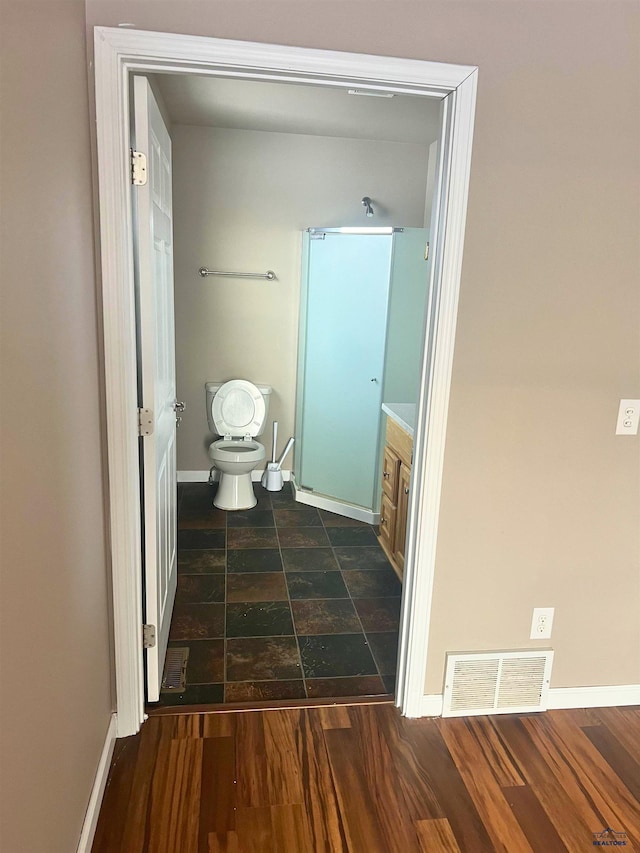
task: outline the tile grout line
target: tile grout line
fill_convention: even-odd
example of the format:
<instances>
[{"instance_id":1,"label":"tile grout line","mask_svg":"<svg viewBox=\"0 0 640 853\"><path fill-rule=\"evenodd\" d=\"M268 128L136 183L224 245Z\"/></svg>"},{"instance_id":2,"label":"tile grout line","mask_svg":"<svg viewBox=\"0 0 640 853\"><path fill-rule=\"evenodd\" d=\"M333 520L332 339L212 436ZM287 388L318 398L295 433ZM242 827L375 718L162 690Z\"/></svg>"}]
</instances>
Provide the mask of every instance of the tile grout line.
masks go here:
<instances>
[{"instance_id":1,"label":"tile grout line","mask_svg":"<svg viewBox=\"0 0 640 853\"><path fill-rule=\"evenodd\" d=\"M308 697L307 679L302 662L302 659L300 649L300 636L298 633L297 628L293 614L292 602L286 577L287 574L285 570L285 581L289 598L296 640L300 657L300 662L305 692L307 698L318 698L316 697ZM324 532L328 541L328 547L331 549L333 558L337 566L342 578L342 575L339 564L333 552L332 544L327 533L326 526L320 512L316 509L317 514L320 520L320 525L306 525L306 527L316 530L319 526ZM303 546L298 548L297 550L302 550L306 547L309 551L313 551L319 548L326 548L326 545L314 545L314 546ZM308 600L309 601L317 601L321 600L325 601L346 600L350 599L315 599L295 599L302 601ZM279 528L276 524L277 538L280 545ZM290 528L298 530L306 528L303 524L298 527ZM280 551L282 559L283 569L284 571L284 560L282 556L282 548L280 547ZM331 676L331 678L340 677L346 678L355 676L350 676ZM314 635L307 635L310 636L323 636L327 634L316 634ZM327 574L327 570L318 570L323 574ZM372 656L377 671L377 664L375 664L375 660ZM342 636L348 635L347 633L343 633ZM336 634L333 636L340 636L340 634ZM299 572L299 574L304 574L304 572ZM275 514L274 516L274 525L275 523ZM347 592L349 595L349 591L347 587ZM364 637L364 629L362 632ZM331 697L323 697L326 698L333 698Z\"/></svg>"},{"instance_id":2,"label":"tile grout line","mask_svg":"<svg viewBox=\"0 0 640 853\"><path fill-rule=\"evenodd\" d=\"M245 679L237 682L228 682L231 684L256 683L268 683L288 681L293 681L298 680L293 678L269 679L263 679L255 678L250 680ZM378 677L374 675L366 676L342 675L334 675L330 676L322 676L312 680L330 680L362 678L373 677ZM325 696L320 697L301 697L299 698L324 699L342 698L343 697ZM197 686L211 686L215 682L199 682ZM374 695L386 695L384 694L362 694L367 696ZM224 704L235 704L235 699L233 703L221 703ZM270 700L257 700L260 701L272 701ZM289 702L289 696L285 699ZM293 699L290 701L297 701L297 699ZM240 638L243 639L253 639L251 638ZM258 637L259 640L264 637ZM248 701L246 700L237 700L240 701Z\"/></svg>"},{"instance_id":3,"label":"tile grout line","mask_svg":"<svg viewBox=\"0 0 640 853\"><path fill-rule=\"evenodd\" d=\"M300 670L300 676L302 681L305 698L309 698L307 689L306 676L303 665L299 639L293 611L292 602L285 569L284 558L282 552L282 547L279 534L279 528L276 522L275 509L272 504L273 517L274 521L274 525L282 569L289 606L296 645L298 657L298 663Z\"/></svg>"},{"instance_id":4,"label":"tile grout line","mask_svg":"<svg viewBox=\"0 0 640 853\"><path fill-rule=\"evenodd\" d=\"M361 634L369 651L371 659L374 664L376 671L374 675L379 679L386 692L386 688L380 669L369 642L368 634L365 630L354 600L350 590L346 583L344 574L334 549L336 546L331 542L324 519L320 513L318 513L322 527L328 540L328 545L332 553L333 559L338 568L334 570L339 572L347 593L347 598L324 598L302 599L299 600L318 601L328 601L347 600L351 601L357 619L361 629ZM337 632L331 636L341 636L354 635L353 631L349 632ZM299 649L299 637L294 618L294 630ZM331 678L340 677L369 677L365 675L348 676L331 676ZM308 546L311 552L316 548L327 547L323 545L317 546ZM275 521L274 515L274 524L276 528L279 543L280 545L279 529ZM382 598L392 598L392 596L372 596ZM319 570L323 574L327 574L329 570ZM318 529L312 525L306 525L311 529ZM306 676L304 676L305 688L307 692ZM290 606L291 604L291 599L287 585L287 589L289 596ZM323 636L324 634L309 635L312 636ZM365 547L367 546L355 546L350 547ZM381 632L384 633L396 633L394 632ZM280 546L280 552L282 556L282 550ZM337 546L340 547L349 547L347 546ZM282 560L283 564L284 569L284 560ZM291 606L292 616L293 610Z\"/></svg>"},{"instance_id":5,"label":"tile grout line","mask_svg":"<svg viewBox=\"0 0 640 853\"><path fill-rule=\"evenodd\" d=\"M355 612L359 623L361 627L363 636L370 655L376 669L376 673L381 682L384 689L386 690L383 678L379 670L378 664L371 647L359 613L349 587L346 582L340 562L335 552L335 547L330 538L327 531L327 537L329 540L332 553L334 559L339 568L340 574L343 582L353 606ZM326 526L321 515L321 520L326 531Z\"/></svg>"},{"instance_id":6,"label":"tile grout line","mask_svg":"<svg viewBox=\"0 0 640 853\"><path fill-rule=\"evenodd\" d=\"M298 665L300 672L299 681L301 679L306 698L306 686L304 673L295 624L291 600L284 570L284 563L281 544L278 533L278 527L276 524L275 513L277 509L273 504L271 498L271 494L263 490L269 498L270 510L273 520L273 525L258 528L262 530L269 530L272 526L276 534L277 548L281 564L280 572L283 578L287 595L287 599L293 632L293 634L269 635L259 635L252 637L244 637L241 639L266 639L270 637L276 637L280 638L291 637L295 639L298 659ZM257 679L253 678L250 683L255 682L268 683L276 681L282 681L293 680L284 678L268 679ZM254 604L258 606L266 602L256 601L254 602L234 602L241 604ZM242 574L266 574L263 572L243 572ZM237 529L243 529L244 525L239 525ZM225 681L225 688L227 683L242 683Z\"/></svg>"},{"instance_id":7,"label":"tile grout line","mask_svg":"<svg viewBox=\"0 0 640 853\"><path fill-rule=\"evenodd\" d=\"M367 632L364 628L360 615L355 605L355 601L345 580L345 575L340 563L335 552L335 547L365 547L380 548L376 545L366 546L336 546L331 540L328 533L328 527L321 513L318 513L322 527L327 537L334 561L338 567L341 577L347 592L347 599L325 598L301 599L299 600L320 601L328 601L347 600L351 601L357 618L361 628L361 633L364 639L370 654L376 670L375 677L378 677L386 693L386 687L383 676L369 641L369 633L391 633L396 634L396 631L382 632ZM352 631L332 634L332 636L339 636L354 635ZM388 599L395 598L395 596L370 596L373 598ZM294 628L299 647L299 638L294 619ZM368 677L366 676L352 676L331 676L332 678L341 677ZM311 552L317 547L327 547L325 546L308 546ZM326 574L329 570L319 570L322 574ZM318 529L312 525L306 525L311 529ZM323 634L317 634L311 636L323 636ZM335 527L342 529L342 524ZM372 525L368 525L368 529L372 529ZM350 525L343 526L348 529ZM305 678L305 691L306 689L306 676ZM277 531L279 526L275 525Z\"/></svg>"},{"instance_id":8,"label":"tile grout line","mask_svg":"<svg viewBox=\"0 0 640 853\"><path fill-rule=\"evenodd\" d=\"M224 569L225 582L224 607L223 647L223 698L223 704L227 701L226 697L228 648L227 637L227 602L228 580L228 533L229 529L228 518L228 512L224 510L225 514L225 546ZM213 494L210 498L213 506Z\"/></svg>"},{"instance_id":9,"label":"tile grout line","mask_svg":"<svg viewBox=\"0 0 640 853\"><path fill-rule=\"evenodd\" d=\"M223 550L225 554L225 571L223 600L222 605L224 610L223 621L226 617L226 518L225 520L225 547L221 549L202 549L176 548L176 556L178 561L180 553L191 552L207 552L211 550ZM187 491L186 484L182 484L180 491L180 499L178 503L177 520L177 536L182 531L201 528L180 528L180 514ZM171 641L184 643L190 648L193 643L204 642L214 642L221 638L213 637L193 638ZM205 682L189 683L189 663L187 663L187 671L185 692L191 687L199 687L216 686L219 682ZM210 575L215 578L219 573L215 572L178 572L178 582L181 577L206 577ZM205 502L208 508L210 499L212 504L211 494L206 493ZM220 602L203 601L205 602L189 602L196 604L215 604ZM168 707L178 707L183 703L177 703L173 705ZM224 666L224 635L223 638L223 668ZM224 682L223 685L222 683L224 699Z\"/></svg>"},{"instance_id":10,"label":"tile grout line","mask_svg":"<svg viewBox=\"0 0 640 853\"><path fill-rule=\"evenodd\" d=\"M228 556L229 552L228 543L228 533L230 526L235 529L242 529L242 525L237 528L233 525L229 525L229 511L225 511L225 528L226 532L225 539L225 587L224 642L224 656L223 689L223 703L228 705L227 696L227 685L238 682L232 682L228 680L228 650L227 621L227 610L228 602L227 598L228 584ZM271 509L271 501L269 495L269 505ZM240 549L230 549L233 550L242 550Z\"/></svg>"}]
</instances>

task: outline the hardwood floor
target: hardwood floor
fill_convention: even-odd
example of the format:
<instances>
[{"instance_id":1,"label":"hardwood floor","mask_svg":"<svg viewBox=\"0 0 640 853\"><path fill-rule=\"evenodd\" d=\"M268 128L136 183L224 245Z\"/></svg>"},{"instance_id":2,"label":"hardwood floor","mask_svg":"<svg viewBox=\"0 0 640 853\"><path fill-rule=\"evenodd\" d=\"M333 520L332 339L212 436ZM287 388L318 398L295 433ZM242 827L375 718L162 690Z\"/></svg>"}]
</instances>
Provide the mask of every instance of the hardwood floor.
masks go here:
<instances>
[{"instance_id":1,"label":"hardwood floor","mask_svg":"<svg viewBox=\"0 0 640 853\"><path fill-rule=\"evenodd\" d=\"M166 715L149 718L138 735L117 741L92 853L309 853L337 851L352 853L481 853L498 850L507 853L572 853L603 846L640 851L640 708L614 708L548 712L540 715L407 720L390 704Z\"/></svg>"}]
</instances>

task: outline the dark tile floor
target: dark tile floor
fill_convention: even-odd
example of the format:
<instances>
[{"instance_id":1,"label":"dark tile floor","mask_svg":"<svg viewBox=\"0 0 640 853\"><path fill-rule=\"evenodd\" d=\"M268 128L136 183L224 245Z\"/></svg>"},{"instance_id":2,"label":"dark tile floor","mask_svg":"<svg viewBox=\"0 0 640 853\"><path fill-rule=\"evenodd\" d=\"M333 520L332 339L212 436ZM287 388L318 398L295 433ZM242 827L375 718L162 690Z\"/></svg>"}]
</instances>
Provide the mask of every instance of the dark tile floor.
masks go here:
<instances>
[{"instance_id":1,"label":"dark tile floor","mask_svg":"<svg viewBox=\"0 0 640 853\"><path fill-rule=\"evenodd\" d=\"M214 487L204 484L179 485L178 586L170 635L170 646L188 646L187 689L182 694L161 694L161 705L173 705L386 694L394 691L401 587L376 538L372 526L296 503L288 483L280 493L269 493L256 484L257 506L251 510L228 513L213 507Z\"/></svg>"}]
</instances>

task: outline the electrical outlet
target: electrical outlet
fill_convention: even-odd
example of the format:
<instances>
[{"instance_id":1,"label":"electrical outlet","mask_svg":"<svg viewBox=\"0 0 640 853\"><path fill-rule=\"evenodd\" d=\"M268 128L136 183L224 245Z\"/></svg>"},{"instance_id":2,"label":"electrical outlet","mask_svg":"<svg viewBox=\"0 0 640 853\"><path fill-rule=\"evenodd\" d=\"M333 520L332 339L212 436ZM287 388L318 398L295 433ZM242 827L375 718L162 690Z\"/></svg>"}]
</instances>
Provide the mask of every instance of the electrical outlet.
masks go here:
<instances>
[{"instance_id":1,"label":"electrical outlet","mask_svg":"<svg viewBox=\"0 0 640 853\"><path fill-rule=\"evenodd\" d=\"M626 399L622 399L620 402L616 428L616 435L637 435L640 418L640 400Z\"/></svg>"},{"instance_id":2,"label":"electrical outlet","mask_svg":"<svg viewBox=\"0 0 640 853\"><path fill-rule=\"evenodd\" d=\"M551 637L552 627L554 612L554 608L534 608L530 635L530 639L547 639Z\"/></svg>"}]
</instances>

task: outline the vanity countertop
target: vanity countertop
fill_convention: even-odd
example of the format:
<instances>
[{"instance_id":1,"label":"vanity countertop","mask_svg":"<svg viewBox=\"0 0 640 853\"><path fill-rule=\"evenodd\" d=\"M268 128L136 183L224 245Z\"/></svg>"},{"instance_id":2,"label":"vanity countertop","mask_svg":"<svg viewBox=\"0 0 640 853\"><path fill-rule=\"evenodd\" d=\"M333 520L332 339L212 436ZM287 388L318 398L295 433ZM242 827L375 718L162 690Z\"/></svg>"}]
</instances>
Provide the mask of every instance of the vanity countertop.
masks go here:
<instances>
[{"instance_id":1,"label":"vanity countertop","mask_svg":"<svg viewBox=\"0 0 640 853\"><path fill-rule=\"evenodd\" d=\"M410 403L382 403L382 410L403 429L413 437L415 426L417 405Z\"/></svg>"}]
</instances>

